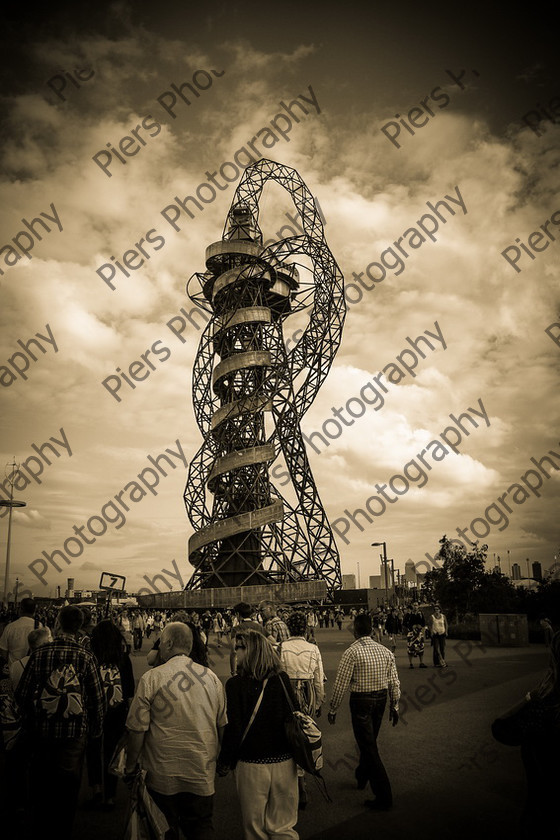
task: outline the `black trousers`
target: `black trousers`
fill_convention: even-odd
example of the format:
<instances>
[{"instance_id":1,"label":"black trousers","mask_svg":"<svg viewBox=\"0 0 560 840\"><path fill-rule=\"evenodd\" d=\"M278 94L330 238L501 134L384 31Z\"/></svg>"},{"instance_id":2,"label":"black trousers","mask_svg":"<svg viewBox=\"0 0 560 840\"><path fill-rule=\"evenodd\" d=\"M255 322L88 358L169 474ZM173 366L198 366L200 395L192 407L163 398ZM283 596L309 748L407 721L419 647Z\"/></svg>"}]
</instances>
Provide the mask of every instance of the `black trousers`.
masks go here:
<instances>
[{"instance_id":1,"label":"black trousers","mask_svg":"<svg viewBox=\"0 0 560 840\"><path fill-rule=\"evenodd\" d=\"M440 666L445 660L445 642L446 638L445 634L432 634L433 656L433 662L434 666Z\"/></svg>"},{"instance_id":2,"label":"black trousers","mask_svg":"<svg viewBox=\"0 0 560 840\"><path fill-rule=\"evenodd\" d=\"M31 765L31 800L33 808L33 822L34 837L55 837L59 840L70 840L77 804L82 770L86 748L86 736L79 738L56 739L52 738L37 738L33 742L33 755Z\"/></svg>"},{"instance_id":3,"label":"black trousers","mask_svg":"<svg viewBox=\"0 0 560 840\"><path fill-rule=\"evenodd\" d=\"M377 739L386 705L387 699L387 690L382 690L364 693L350 693L350 708L353 731L360 754L359 762L355 772L358 783L368 781L379 805L390 807L392 803L392 793L390 783L377 746Z\"/></svg>"},{"instance_id":4,"label":"black trousers","mask_svg":"<svg viewBox=\"0 0 560 840\"><path fill-rule=\"evenodd\" d=\"M97 738L88 743L86 754L86 760L88 775L89 786L103 785L103 794L106 799L115 798L117 789L118 777L108 772L108 768L115 749L120 738L124 732L128 709L128 704L124 702L118 706L107 710L104 721L103 734L102 738Z\"/></svg>"},{"instance_id":5,"label":"black trousers","mask_svg":"<svg viewBox=\"0 0 560 840\"><path fill-rule=\"evenodd\" d=\"M149 793L168 821L171 831L165 836L171 840L179 837L178 828L187 840L213 840L215 835L212 822L213 804L213 796L202 796L186 792L182 792L171 795L163 795L149 788Z\"/></svg>"}]
</instances>

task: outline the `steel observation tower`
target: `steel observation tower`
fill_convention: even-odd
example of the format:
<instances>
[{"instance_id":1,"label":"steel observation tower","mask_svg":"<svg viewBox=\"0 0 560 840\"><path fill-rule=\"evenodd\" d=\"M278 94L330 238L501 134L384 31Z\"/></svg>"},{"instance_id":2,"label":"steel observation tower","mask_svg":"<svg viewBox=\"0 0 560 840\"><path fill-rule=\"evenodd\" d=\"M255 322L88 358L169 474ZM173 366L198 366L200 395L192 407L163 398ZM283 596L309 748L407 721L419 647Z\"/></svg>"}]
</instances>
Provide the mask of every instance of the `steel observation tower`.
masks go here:
<instances>
[{"instance_id":1,"label":"steel observation tower","mask_svg":"<svg viewBox=\"0 0 560 840\"><path fill-rule=\"evenodd\" d=\"M313 478L299 423L315 397L330 368L339 345L346 311L343 276L327 245L320 216L310 192L296 170L264 158L245 170L232 201L221 239L206 249L206 272L193 274L186 287L191 300L211 315L202 335L193 368L193 406L203 443L191 462L184 497L187 514L195 532L188 542L189 561L195 567L186 590L324 580L329 593L341 585L339 554ZM259 200L266 181L276 182L288 192L302 220L303 235L286 238L265 248L259 224ZM285 322L291 314L304 310L309 311L308 323L294 347L287 351ZM276 459L284 463L292 488L292 502L285 498L270 478ZM295 257L307 256L312 266L312 282L300 279Z\"/></svg>"}]
</instances>

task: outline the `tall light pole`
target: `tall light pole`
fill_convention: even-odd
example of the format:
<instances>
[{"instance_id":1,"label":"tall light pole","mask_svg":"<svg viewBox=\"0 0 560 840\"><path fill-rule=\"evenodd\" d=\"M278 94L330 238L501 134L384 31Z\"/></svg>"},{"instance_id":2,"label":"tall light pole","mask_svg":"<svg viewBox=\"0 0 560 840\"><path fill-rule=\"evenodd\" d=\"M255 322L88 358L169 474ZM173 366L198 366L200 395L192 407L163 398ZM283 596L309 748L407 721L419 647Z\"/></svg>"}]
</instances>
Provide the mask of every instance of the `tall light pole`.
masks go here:
<instances>
[{"instance_id":1,"label":"tall light pole","mask_svg":"<svg viewBox=\"0 0 560 840\"><path fill-rule=\"evenodd\" d=\"M13 463L6 466L12 468L10 474L7 476L10 483L10 499L0 499L0 507L9 507L8 522L8 526L6 552L6 562L4 583L3 602L6 607L8 603L8 586L10 561L11 539L12 511L14 507L26 507L26 502L15 500L13 498L13 489L16 477L19 471L19 465L16 464L14 456Z\"/></svg>"},{"instance_id":2,"label":"tall light pole","mask_svg":"<svg viewBox=\"0 0 560 840\"><path fill-rule=\"evenodd\" d=\"M378 542L375 542L371 544L372 547L377 546L383 546L383 560L382 558L384 573L384 578L385 600L388 601L388 565L386 545L386 541L382 541Z\"/></svg>"}]
</instances>

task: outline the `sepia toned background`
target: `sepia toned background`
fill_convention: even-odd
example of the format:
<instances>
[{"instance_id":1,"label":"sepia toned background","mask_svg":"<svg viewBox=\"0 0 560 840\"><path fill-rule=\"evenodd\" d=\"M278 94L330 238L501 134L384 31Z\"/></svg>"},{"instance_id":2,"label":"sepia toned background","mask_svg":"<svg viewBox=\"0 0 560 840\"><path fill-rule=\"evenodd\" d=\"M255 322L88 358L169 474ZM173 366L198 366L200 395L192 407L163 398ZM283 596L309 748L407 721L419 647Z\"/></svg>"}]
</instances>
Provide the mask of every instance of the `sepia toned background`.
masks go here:
<instances>
[{"instance_id":1,"label":"sepia toned background","mask_svg":"<svg viewBox=\"0 0 560 840\"><path fill-rule=\"evenodd\" d=\"M379 574L378 551L369 544L384 540L397 569L435 553L442 534L455 537L535 465L530 461L555 452L560 469L558 370L560 346L545 330L560 320L558 285L560 96L557 51L545 20L521 26L512 13L492 13L478 5L410 7L381 2L367 12L359 4L162 3L56 4L41 12L7 11L3 34L2 144L0 397L2 422L1 463L27 463L40 481L24 470L16 496L28 505L14 514L10 584L49 596L72 575L78 589L96 587L102 570L125 575L131 592L163 568L179 570L169 585L180 589L191 574L185 551L190 529L181 500L189 462L201 443L191 404L191 370L200 334L195 321L178 330L181 307L192 310L184 285L193 272L204 270L204 248L219 238L237 181L228 184L192 218L182 212L175 230L161 211L195 191L275 118L285 104L313 90L316 101L285 136L260 145L262 155L297 169L320 204L329 246L349 283L391 248L437 202L459 189L464 205L417 248L369 291L351 289L343 340L331 372L302 424L306 436L321 430L325 422L415 339L438 323L446 343L419 360L416 370L388 389L382 409L369 409L318 453L309 448L314 477L331 522L358 508L448 425L449 419L483 403L489 417L430 471L427 484L412 488L382 515L338 540L343 573ZM489 530L489 564L540 561L545 571L555 563L560 544L558 517L560 474L548 463L541 487L511 503L512 513ZM51 553L104 508L106 529L70 565L50 566L40 582L27 566ZM132 481L168 448L176 453L156 488L129 502L130 512L108 505ZM260 222L266 239L275 237L294 210L286 193L272 185L262 195ZM134 389L121 378L117 400L101 382L126 371L150 349L153 367ZM149 257L126 273L117 269L110 288L96 271L122 258L142 240ZM160 97L196 77L209 86L188 104L178 97L172 118ZM142 123L140 148L122 164L114 153L107 173L98 164ZM7 518L0 518L0 557L5 555ZM287 320L287 337L304 322Z\"/></svg>"}]
</instances>

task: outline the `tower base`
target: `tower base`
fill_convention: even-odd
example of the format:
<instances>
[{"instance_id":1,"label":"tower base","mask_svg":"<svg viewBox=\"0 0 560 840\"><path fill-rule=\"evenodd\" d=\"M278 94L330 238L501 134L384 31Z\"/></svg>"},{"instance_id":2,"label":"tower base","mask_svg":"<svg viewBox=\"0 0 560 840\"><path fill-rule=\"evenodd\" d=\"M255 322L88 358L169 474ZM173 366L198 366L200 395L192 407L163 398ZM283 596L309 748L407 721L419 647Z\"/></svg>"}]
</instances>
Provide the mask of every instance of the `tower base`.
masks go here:
<instances>
[{"instance_id":1,"label":"tower base","mask_svg":"<svg viewBox=\"0 0 560 840\"><path fill-rule=\"evenodd\" d=\"M271 600L278 603L292 603L310 601L321 601L327 597L327 583L321 580L311 580L293 583L232 587L210 588L198 590L184 590L140 595L136 596L139 605L144 608L155 609L189 609L230 608L243 601L256 606L261 600Z\"/></svg>"}]
</instances>

